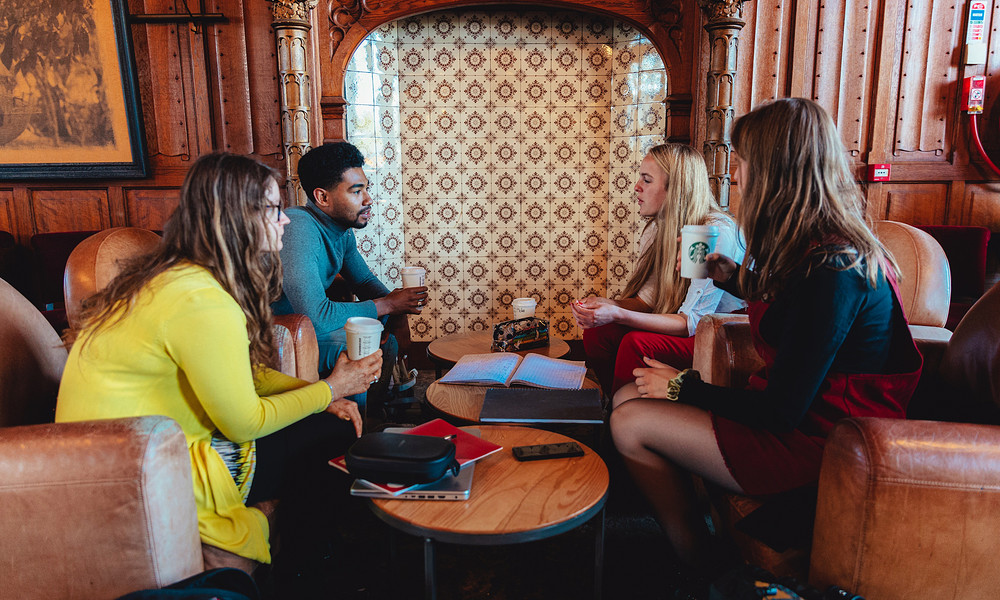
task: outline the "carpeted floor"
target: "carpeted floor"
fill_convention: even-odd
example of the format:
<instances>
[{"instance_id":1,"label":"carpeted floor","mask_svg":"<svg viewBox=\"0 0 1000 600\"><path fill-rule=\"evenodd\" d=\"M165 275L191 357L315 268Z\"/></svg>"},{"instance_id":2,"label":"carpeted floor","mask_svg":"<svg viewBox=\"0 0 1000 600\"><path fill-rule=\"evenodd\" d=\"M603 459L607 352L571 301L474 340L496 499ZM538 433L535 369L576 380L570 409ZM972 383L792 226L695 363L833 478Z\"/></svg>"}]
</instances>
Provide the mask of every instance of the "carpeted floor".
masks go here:
<instances>
[{"instance_id":1,"label":"carpeted floor","mask_svg":"<svg viewBox=\"0 0 1000 600\"><path fill-rule=\"evenodd\" d=\"M488 598L502 600L555 600L593 597L595 528L593 522L547 540L507 546L471 546L437 545L438 598L442 600ZM303 582L301 589L289 588L268 595L275 598L308 597L391 599L423 597L423 551L420 539L393 531L372 514L366 501L352 496L345 510L349 513L322 582ZM671 598L673 578L677 570L660 530L638 490L632 484L607 440L598 448L611 470L611 487L606 508L603 585L603 598L613 599ZM391 421L405 424L423 422L437 416L416 404L391 416ZM419 399L434 378L434 371L420 371L414 397Z\"/></svg>"}]
</instances>

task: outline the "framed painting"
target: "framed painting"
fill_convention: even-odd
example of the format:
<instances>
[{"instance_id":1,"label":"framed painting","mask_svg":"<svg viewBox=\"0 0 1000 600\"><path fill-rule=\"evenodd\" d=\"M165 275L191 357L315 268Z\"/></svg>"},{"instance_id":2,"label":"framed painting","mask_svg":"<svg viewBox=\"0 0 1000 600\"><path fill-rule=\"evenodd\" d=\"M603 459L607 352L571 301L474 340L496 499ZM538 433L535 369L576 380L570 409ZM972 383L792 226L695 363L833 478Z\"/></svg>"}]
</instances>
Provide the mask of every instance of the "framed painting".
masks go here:
<instances>
[{"instance_id":1,"label":"framed painting","mask_svg":"<svg viewBox=\"0 0 1000 600\"><path fill-rule=\"evenodd\" d=\"M128 178L145 176L147 167L143 129L125 0L0 0L0 85L0 130L0 179Z\"/></svg>"}]
</instances>

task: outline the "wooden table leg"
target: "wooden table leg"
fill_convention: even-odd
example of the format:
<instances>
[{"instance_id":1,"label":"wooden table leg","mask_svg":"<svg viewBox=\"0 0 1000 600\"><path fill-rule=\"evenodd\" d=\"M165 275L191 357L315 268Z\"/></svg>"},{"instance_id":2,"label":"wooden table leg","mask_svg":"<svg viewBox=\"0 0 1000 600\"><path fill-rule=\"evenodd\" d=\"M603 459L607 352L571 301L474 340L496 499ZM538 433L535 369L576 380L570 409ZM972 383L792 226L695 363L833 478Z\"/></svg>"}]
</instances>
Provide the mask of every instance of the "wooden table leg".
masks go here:
<instances>
[{"instance_id":1,"label":"wooden table leg","mask_svg":"<svg viewBox=\"0 0 1000 600\"><path fill-rule=\"evenodd\" d=\"M594 594L595 600L600 600L602 596L603 576L604 543L605 539L605 508L603 507L597 517L599 521L596 526L595 541L595 571Z\"/></svg>"},{"instance_id":2,"label":"wooden table leg","mask_svg":"<svg viewBox=\"0 0 1000 600\"><path fill-rule=\"evenodd\" d=\"M429 538L424 538L424 568L425 590L425 598L428 600L436 600L435 561L433 539Z\"/></svg>"}]
</instances>

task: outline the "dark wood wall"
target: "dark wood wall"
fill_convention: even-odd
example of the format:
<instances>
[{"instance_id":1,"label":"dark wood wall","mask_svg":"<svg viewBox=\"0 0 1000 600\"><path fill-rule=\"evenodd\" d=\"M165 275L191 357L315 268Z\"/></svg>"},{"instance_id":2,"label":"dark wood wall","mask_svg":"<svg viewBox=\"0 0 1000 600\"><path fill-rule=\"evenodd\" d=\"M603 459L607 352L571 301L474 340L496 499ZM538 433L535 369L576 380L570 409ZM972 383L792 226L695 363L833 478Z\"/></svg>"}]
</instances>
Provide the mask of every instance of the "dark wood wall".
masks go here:
<instances>
[{"instance_id":1,"label":"dark wood wall","mask_svg":"<svg viewBox=\"0 0 1000 600\"><path fill-rule=\"evenodd\" d=\"M965 67L960 59L968 0L903 3L895 0L753 0L743 6L747 24L740 37L735 105L737 114L768 98L793 95L816 98L834 115L861 177L867 164L891 163L893 181L866 185L871 215L918 224L979 224L1000 232L1000 178L987 169L971 147L968 118L957 107L962 76L977 74L987 75L987 105L980 134L995 160L1000 160L1000 76L1000 55L990 50L987 65ZM277 167L283 167L274 34L267 0L204 0L205 11L224 13L226 22L195 27L186 24L132 25L151 174L142 180L88 180L0 181L0 229L11 231L24 245L33 233L105 228L124 224L159 229L175 204L179 186L190 162L201 153L215 149L252 154ZM585 0L575 4L642 24L651 37L671 41L672 81L687 94L691 117L682 119L693 144L701 146L705 132L704 90L708 42L696 0ZM343 31L331 26L330 16L343 8L365 5L351 0L320 0L313 30L316 96L335 96L342 87L342 59L360 40L367 27L409 13L474 3L449 0L383 1L371 10L348 14ZM173 0L128 0L131 14L184 12L184 3ZM1000 8L992 2L986 23L994 49Z\"/></svg>"},{"instance_id":2,"label":"dark wood wall","mask_svg":"<svg viewBox=\"0 0 1000 600\"><path fill-rule=\"evenodd\" d=\"M217 149L255 155L274 167L283 167L274 35L271 29L271 11L265 0L208 0L204 11L224 13L225 23L193 27L189 24L131 24L150 167L148 178L133 180L53 180L9 182L0 181L0 229L12 232L26 246L32 234L44 232L100 229L126 225L160 229L176 204L180 185L191 161L203 153ZM130 14L184 13L184 3L171 0L128 0ZM198 2L187 3L195 11Z\"/></svg>"}]
</instances>

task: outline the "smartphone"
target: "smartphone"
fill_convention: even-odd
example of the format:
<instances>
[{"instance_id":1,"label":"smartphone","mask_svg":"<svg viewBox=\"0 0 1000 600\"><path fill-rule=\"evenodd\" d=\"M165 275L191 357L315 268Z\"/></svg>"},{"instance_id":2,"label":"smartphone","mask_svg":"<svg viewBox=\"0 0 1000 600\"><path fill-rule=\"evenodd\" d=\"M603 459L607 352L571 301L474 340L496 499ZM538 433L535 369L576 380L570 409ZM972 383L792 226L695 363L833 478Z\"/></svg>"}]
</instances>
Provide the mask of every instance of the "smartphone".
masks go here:
<instances>
[{"instance_id":1,"label":"smartphone","mask_svg":"<svg viewBox=\"0 0 1000 600\"><path fill-rule=\"evenodd\" d=\"M583 456L584 452L577 442L567 442L565 443L558 443L513 447L512 451L514 458L520 461L524 461L539 460Z\"/></svg>"}]
</instances>

